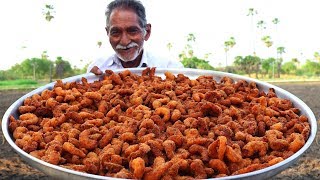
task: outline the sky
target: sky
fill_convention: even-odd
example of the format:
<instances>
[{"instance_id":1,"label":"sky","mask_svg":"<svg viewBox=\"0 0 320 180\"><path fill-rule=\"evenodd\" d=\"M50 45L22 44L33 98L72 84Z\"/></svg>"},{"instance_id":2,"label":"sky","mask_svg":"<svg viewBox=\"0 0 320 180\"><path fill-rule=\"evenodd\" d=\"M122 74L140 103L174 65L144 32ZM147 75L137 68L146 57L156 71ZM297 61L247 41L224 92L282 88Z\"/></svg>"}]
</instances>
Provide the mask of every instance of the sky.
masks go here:
<instances>
[{"instance_id":1,"label":"sky","mask_svg":"<svg viewBox=\"0 0 320 180\"><path fill-rule=\"evenodd\" d=\"M315 0L194 0L140 0L146 6L147 20L152 26L151 38L145 43L145 48L156 54L177 60L187 42L187 34L192 33L196 39L192 45L195 55L200 58L204 58L205 54L211 53L207 60L215 67L225 66L225 59L224 42L231 37L235 38L236 44L228 53L228 64L232 63L234 56L244 56L252 54L254 45L257 56L264 58L272 56L276 58L276 47L285 47L284 60L289 61L293 58L298 58L302 63L306 59L312 59L314 52L320 52L320 28L318 16L320 2ZM110 0L11 0L9 1L0 1L0 20L1 24L0 33L0 70L6 70L17 63L29 58L40 57L43 51L47 51L50 60L55 60L58 55L68 61L74 66L81 68L98 57L111 55L113 51L109 44L107 35L105 31L105 17L104 12ZM45 20L43 12L46 3L54 6L54 17L49 23ZM266 48L260 39L265 35L270 35L274 44L271 48ZM252 29L250 16L247 16L249 8L254 8L258 12L253 18L254 29ZM259 20L266 22L266 29L261 31L255 27ZM273 18L278 18L279 22L277 26L272 23ZM167 47L168 42L172 44L170 52ZM99 49L97 41L102 41L102 45Z\"/></svg>"}]
</instances>

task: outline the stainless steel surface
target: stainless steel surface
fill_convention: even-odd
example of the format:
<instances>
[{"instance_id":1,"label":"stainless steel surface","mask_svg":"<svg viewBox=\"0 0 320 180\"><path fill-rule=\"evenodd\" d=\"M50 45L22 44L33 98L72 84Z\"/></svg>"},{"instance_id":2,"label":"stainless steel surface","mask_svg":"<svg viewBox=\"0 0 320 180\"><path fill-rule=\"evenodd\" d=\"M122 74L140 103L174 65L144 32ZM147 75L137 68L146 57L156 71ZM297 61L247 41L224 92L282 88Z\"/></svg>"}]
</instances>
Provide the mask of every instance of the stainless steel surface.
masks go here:
<instances>
[{"instance_id":1,"label":"stainless steel surface","mask_svg":"<svg viewBox=\"0 0 320 180\"><path fill-rule=\"evenodd\" d=\"M201 75L212 75L216 81L220 81L221 77L227 76L235 80L243 80L256 83L261 91L267 92L270 88L274 88L278 97L288 99L290 99L295 107L300 109L302 114L306 115L308 117L311 128L311 132L308 140L304 146L300 150L290 157L281 162L269 167L256 171L239 175L216 178L214 179L266 179L277 174L291 165L308 149L315 138L317 129L317 121L311 109L301 100L291 93L271 84L254 79L234 74L214 71L190 69L164 69L158 68L156 71L156 75L164 78L164 72L169 71L175 74L181 73L187 76L191 79L194 79ZM9 116L12 115L18 118L18 107L22 105L24 99L35 94L39 94L44 90L53 88L54 83L50 83L31 92L21 97L8 108L3 117L2 122L2 130L6 140L15 151L31 166L40 170L53 178L62 179L120 179L118 178L114 178L89 174L71 170L47 163L32 156L20 149L14 142L11 134L8 129L9 121ZM63 82L81 81L81 77L85 77L90 82L91 82L100 78L90 73L89 74L85 74L63 79ZM145 69L135 68L129 70L134 73L139 74ZM114 72L120 72L124 70L114 70Z\"/></svg>"}]
</instances>

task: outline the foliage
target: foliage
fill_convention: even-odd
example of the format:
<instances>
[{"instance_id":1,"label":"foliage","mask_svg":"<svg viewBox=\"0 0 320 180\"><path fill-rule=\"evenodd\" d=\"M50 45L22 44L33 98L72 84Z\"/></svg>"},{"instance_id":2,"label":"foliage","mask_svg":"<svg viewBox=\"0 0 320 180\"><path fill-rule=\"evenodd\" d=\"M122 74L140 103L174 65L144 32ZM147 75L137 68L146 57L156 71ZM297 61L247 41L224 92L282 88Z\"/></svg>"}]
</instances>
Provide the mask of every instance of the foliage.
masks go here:
<instances>
[{"instance_id":1,"label":"foliage","mask_svg":"<svg viewBox=\"0 0 320 180\"><path fill-rule=\"evenodd\" d=\"M55 70L55 77L61 79L64 77L70 76L74 75L74 73L70 63L67 61L62 59L62 57L57 57L56 61L55 62L56 65Z\"/></svg>"},{"instance_id":2,"label":"foliage","mask_svg":"<svg viewBox=\"0 0 320 180\"><path fill-rule=\"evenodd\" d=\"M292 61L288 62L286 62L282 65L282 69L284 73L289 74L294 74L296 72L297 68L296 64Z\"/></svg>"},{"instance_id":3,"label":"foliage","mask_svg":"<svg viewBox=\"0 0 320 180\"><path fill-rule=\"evenodd\" d=\"M305 64L301 67L302 71L304 71L305 72L307 76L313 76L315 75L319 76L320 74L320 63L309 60L307 60Z\"/></svg>"},{"instance_id":4,"label":"foliage","mask_svg":"<svg viewBox=\"0 0 320 180\"><path fill-rule=\"evenodd\" d=\"M257 66L258 68L261 63L261 59L259 57L255 56L253 56L249 55L245 57L239 56L235 57L235 59L234 63L239 69L240 70L244 72L250 76L251 73L256 72L258 71Z\"/></svg>"},{"instance_id":5,"label":"foliage","mask_svg":"<svg viewBox=\"0 0 320 180\"><path fill-rule=\"evenodd\" d=\"M208 63L209 62L202 59L200 59L196 57L191 57L193 58L185 58L182 60L182 64L183 64L185 68L189 68L202 69L211 70L215 69Z\"/></svg>"},{"instance_id":6,"label":"foliage","mask_svg":"<svg viewBox=\"0 0 320 180\"><path fill-rule=\"evenodd\" d=\"M50 22L54 17L55 16L53 16L55 12L54 9L53 5L46 4L44 9L43 10L42 14L45 16L46 21Z\"/></svg>"},{"instance_id":7,"label":"foliage","mask_svg":"<svg viewBox=\"0 0 320 180\"><path fill-rule=\"evenodd\" d=\"M274 67L273 67L275 64L276 59L274 58L270 58L266 59L263 59L261 63L262 71L262 72L264 75L269 73L270 72L271 72Z\"/></svg>"},{"instance_id":8,"label":"foliage","mask_svg":"<svg viewBox=\"0 0 320 180\"><path fill-rule=\"evenodd\" d=\"M35 79L43 77L47 77L48 73L50 70L50 66L52 66L52 62L50 60L38 58L30 58L32 59L27 59L25 60L19 65L14 66L13 69L16 71L20 71L23 76L28 77L32 77Z\"/></svg>"}]
</instances>

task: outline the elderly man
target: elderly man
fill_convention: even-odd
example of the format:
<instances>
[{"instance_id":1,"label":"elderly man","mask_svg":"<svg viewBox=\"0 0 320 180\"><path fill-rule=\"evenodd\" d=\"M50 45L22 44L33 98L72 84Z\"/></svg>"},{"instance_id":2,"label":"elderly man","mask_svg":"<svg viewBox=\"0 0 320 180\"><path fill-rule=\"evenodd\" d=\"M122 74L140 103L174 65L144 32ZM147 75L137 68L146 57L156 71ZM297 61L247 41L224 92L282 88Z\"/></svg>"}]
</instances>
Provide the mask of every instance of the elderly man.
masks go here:
<instances>
[{"instance_id":1,"label":"elderly man","mask_svg":"<svg viewBox=\"0 0 320 180\"><path fill-rule=\"evenodd\" d=\"M183 65L179 62L154 56L143 48L144 42L150 38L151 32L151 24L147 23L145 9L143 5L138 0L114 0L109 4L105 13L106 17L106 28L110 43L115 52L115 54L107 58L102 58L98 59L89 65L87 71L98 75L103 73L107 69L129 68L142 67L174 68L183 68Z\"/></svg>"}]
</instances>

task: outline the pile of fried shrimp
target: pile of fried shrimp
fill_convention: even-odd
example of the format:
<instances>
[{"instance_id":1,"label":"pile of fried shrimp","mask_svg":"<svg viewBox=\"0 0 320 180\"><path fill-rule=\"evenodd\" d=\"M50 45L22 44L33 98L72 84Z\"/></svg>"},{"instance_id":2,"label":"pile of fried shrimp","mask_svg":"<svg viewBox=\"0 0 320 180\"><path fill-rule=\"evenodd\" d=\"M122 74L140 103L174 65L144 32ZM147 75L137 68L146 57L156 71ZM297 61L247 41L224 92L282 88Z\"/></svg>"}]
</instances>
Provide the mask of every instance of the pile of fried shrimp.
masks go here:
<instances>
[{"instance_id":1,"label":"pile of fried shrimp","mask_svg":"<svg viewBox=\"0 0 320 180\"><path fill-rule=\"evenodd\" d=\"M294 107L290 100L277 97L275 90L271 87L267 92L259 91L256 83L239 80L235 81L228 77L221 77L218 83L213 76L201 75L195 79L191 79L183 74L175 75L169 71L165 72L163 78L155 75L156 68L146 68L139 75L127 70L117 73L107 69L99 81L90 82L84 77L78 82L69 82L63 83L61 79L56 81L54 87L28 97L19 108L19 117L10 116L9 129L17 146L31 155L46 162L66 168L87 173L111 177L137 179L200 179L220 177L242 174L265 168L280 162L289 157L302 148L310 135L310 125L306 116L300 114L300 110Z\"/></svg>"}]
</instances>

